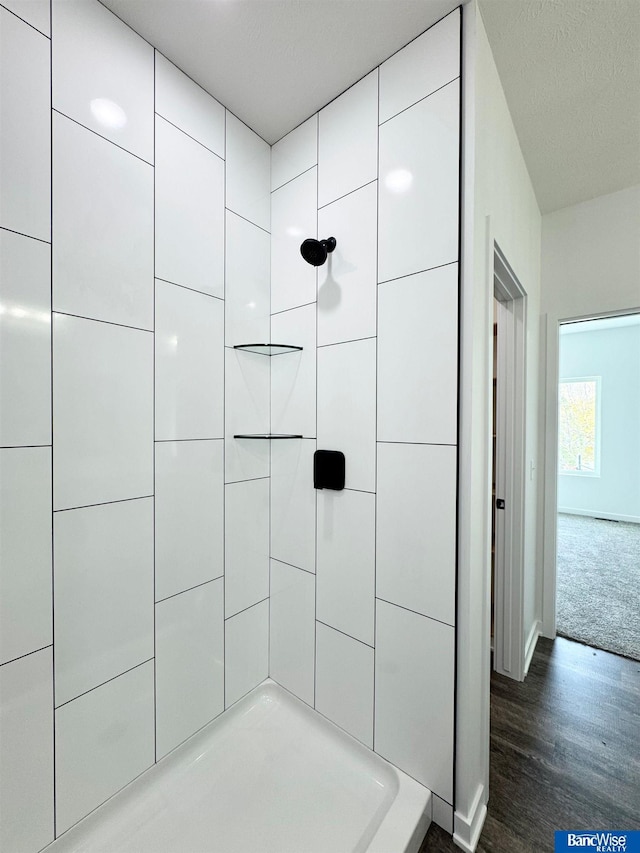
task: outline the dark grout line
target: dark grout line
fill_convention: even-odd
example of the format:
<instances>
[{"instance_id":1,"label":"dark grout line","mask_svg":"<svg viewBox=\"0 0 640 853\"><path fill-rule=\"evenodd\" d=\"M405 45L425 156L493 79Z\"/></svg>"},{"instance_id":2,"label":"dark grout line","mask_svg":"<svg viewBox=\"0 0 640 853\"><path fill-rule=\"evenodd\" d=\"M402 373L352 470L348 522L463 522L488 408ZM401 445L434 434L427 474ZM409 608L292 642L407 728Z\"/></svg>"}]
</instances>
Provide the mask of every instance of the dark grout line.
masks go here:
<instances>
[{"instance_id":1,"label":"dark grout line","mask_svg":"<svg viewBox=\"0 0 640 853\"><path fill-rule=\"evenodd\" d=\"M247 611L259 605L269 601L269 596L268 596L253 604L246 607L241 610L234 613L229 616L225 616L224 621L226 622Z\"/></svg>"},{"instance_id":2,"label":"dark grout line","mask_svg":"<svg viewBox=\"0 0 640 853\"><path fill-rule=\"evenodd\" d=\"M153 382L152 401L153 470L153 541L152 545L153 553L153 641L154 677L153 681L154 699L154 763L158 762L157 737L157 624L155 601L156 597L156 559L157 555L156 540L156 446L155 438L156 432L156 306L157 299L156 294L156 195L157 173L156 168L157 156L156 123L154 119L153 130L153 157L154 161L153 184L153 273L154 277L153 296L153 317L154 341L152 359ZM156 65L156 54L154 49L153 64L153 96L155 113L157 84Z\"/></svg>"},{"instance_id":3,"label":"dark grout line","mask_svg":"<svg viewBox=\"0 0 640 853\"><path fill-rule=\"evenodd\" d=\"M308 569L305 569L301 567L284 561L272 556L271 555L269 559L295 569L315 576L316 573Z\"/></svg>"},{"instance_id":4,"label":"dark grout line","mask_svg":"<svg viewBox=\"0 0 640 853\"><path fill-rule=\"evenodd\" d=\"M226 206L226 200L225 203L225 212L231 213L249 224L250 224L267 234L271 235L271 231L268 230L261 226L244 216L243 216L234 210Z\"/></svg>"},{"instance_id":5,"label":"dark grout line","mask_svg":"<svg viewBox=\"0 0 640 853\"><path fill-rule=\"evenodd\" d=\"M457 759L459 754L457 745L458 723L456 710L458 706L458 671L459 633L457 629L459 622L459 602L460 506L461 436L461 396L463 363L461 334L463 307L462 277L463 273L463 202L465 189L464 182L464 144L463 131L465 124L465 114L464 65L465 61L463 19L465 13L460 5L458 27L459 31L458 126L458 234L457 249L458 253L457 280L456 375L457 391L456 430L455 516L454 590L454 617L455 623L453 643L453 707L454 711L452 739L452 800L451 807L455 812L456 788L458 776Z\"/></svg>"},{"instance_id":6,"label":"dark grout line","mask_svg":"<svg viewBox=\"0 0 640 853\"><path fill-rule=\"evenodd\" d=\"M224 158L215 151L190 134L181 127L170 120L159 112L155 111L154 115L158 118L162 119L165 122L188 138L195 142L204 149L215 156L224 163L225 162ZM154 153L154 162L156 158L155 150ZM155 71L155 63L154 65L154 73Z\"/></svg>"},{"instance_id":7,"label":"dark grout line","mask_svg":"<svg viewBox=\"0 0 640 853\"><path fill-rule=\"evenodd\" d=\"M143 332L149 334L153 334L153 330L137 327L111 321L84 316L61 311L54 310L51 314L75 318L113 326Z\"/></svg>"},{"instance_id":8,"label":"dark grout line","mask_svg":"<svg viewBox=\"0 0 640 853\"><path fill-rule=\"evenodd\" d=\"M4 231L33 240L39 242L43 243L50 246L51 244L51 240L46 240L12 229L2 226L0 228L0 232Z\"/></svg>"},{"instance_id":9,"label":"dark grout line","mask_svg":"<svg viewBox=\"0 0 640 853\"><path fill-rule=\"evenodd\" d=\"M336 631L336 632L357 642L369 649L373 651L375 650L375 646L365 642L330 624L316 617L316 622L323 625L331 630ZM375 605L374 610L375 612Z\"/></svg>"},{"instance_id":10,"label":"dark grout line","mask_svg":"<svg viewBox=\"0 0 640 853\"><path fill-rule=\"evenodd\" d=\"M36 32L41 35L49 41L51 41L51 36L44 33L35 26L2 3L0 3L0 8L7 12L35 31Z\"/></svg>"},{"instance_id":11,"label":"dark grout line","mask_svg":"<svg viewBox=\"0 0 640 853\"><path fill-rule=\"evenodd\" d=\"M50 321L49 325L50 345L50 425L51 447L50 470L51 484L51 611L52 649L52 686L51 705L53 793L53 828L54 840L57 836L57 775L56 771L57 761L55 714L56 657L55 642L55 571L54 492L55 480L53 437L54 409L54 346L53 323L54 274L53 251L54 189L53 92L53 43L51 39L49 54L49 116L50 156L49 162L50 172L50 220L49 224L50 244L50 297L49 301ZM53 33L53 2L49 0L49 16L50 32Z\"/></svg>"},{"instance_id":12,"label":"dark grout line","mask_svg":"<svg viewBox=\"0 0 640 853\"><path fill-rule=\"evenodd\" d=\"M91 688L54 707L54 710L57 711L80 698L89 694L114 681L122 676L131 672L147 664L155 659L151 657L127 669Z\"/></svg>"},{"instance_id":13,"label":"dark grout line","mask_svg":"<svg viewBox=\"0 0 640 853\"><path fill-rule=\"evenodd\" d=\"M156 600L154 603L156 605L179 596L215 582L221 580L225 575L219 575L218 577L208 580L172 594L161 599Z\"/></svg>"},{"instance_id":14,"label":"dark grout line","mask_svg":"<svg viewBox=\"0 0 640 853\"><path fill-rule=\"evenodd\" d=\"M373 340L377 340L377 335L373 335L360 338L347 340L348 341L338 341L326 344L318 344L317 349L337 346L359 342L364 341Z\"/></svg>"},{"instance_id":15,"label":"dark grout line","mask_svg":"<svg viewBox=\"0 0 640 853\"><path fill-rule=\"evenodd\" d=\"M25 449L50 448L52 448L51 442L50 444L28 445L8 445L0 446L0 450Z\"/></svg>"},{"instance_id":16,"label":"dark grout line","mask_svg":"<svg viewBox=\"0 0 640 853\"><path fill-rule=\"evenodd\" d=\"M424 273L450 266L456 265L460 262L457 260L452 261L432 267L406 274L382 281L378 281L378 287L385 284L405 279L424 274Z\"/></svg>"},{"instance_id":17,"label":"dark grout line","mask_svg":"<svg viewBox=\"0 0 640 853\"><path fill-rule=\"evenodd\" d=\"M313 301L299 305L294 307L271 313L271 317L277 316L281 314L286 313L290 311L298 310L299 308L308 307L311 305L316 305L318 301L314 300Z\"/></svg>"},{"instance_id":18,"label":"dark grout line","mask_svg":"<svg viewBox=\"0 0 640 853\"><path fill-rule=\"evenodd\" d=\"M456 444L447 443L425 442L394 441L380 440L378 438L376 444L404 445L417 446L440 447L457 447Z\"/></svg>"},{"instance_id":19,"label":"dark grout line","mask_svg":"<svg viewBox=\"0 0 640 853\"><path fill-rule=\"evenodd\" d=\"M11 659L7 660L0 664L0 667L6 666L20 660L22 660L30 656L38 653L49 648L53 649L53 642L44 646L29 652L23 654Z\"/></svg>"},{"instance_id":20,"label":"dark grout line","mask_svg":"<svg viewBox=\"0 0 640 853\"><path fill-rule=\"evenodd\" d=\"M446 83L435 89L427 95L420 98L411 104L379 123L379 127L382 127L389 122L421 103L425 101L433 95L450 85L460 78L460 75L458 74Z\"/></svg>"},{"instance_id":21,"label":"dark grout line","mask_svg":"<svg viewBox=\"0 0 640 853\"><path fill-rule=\"evenodd\" d=\"M225 485L227 466L226 440L227 420L227 353L224 347L227 331L227 305L226 302L223 313L222 356L222 396L223 434L225 438L223 444L221 497L222 501L222 615L222 701L223 714L226 710L227 692L227 665L226 654L227 650L225 617L226 599L227 541L226 524L227 520L226 493ZM226 158L227 152L228 114L225 108L224 117L224 142L225 166L223 176L223 206L224 210L223 221L223 286L225 297L227 296L227 238L228 234L227 221L227 165Z\"/></svg>"},{"instance_id":22,"label":"dark grout line","mask_svg":"<svg viewBox=\"0 0 640 853\"><path fill-rule=\"evenodd\" d=\"M139 500L145 500L155 497L151 493L150 495L146 495L129 498L124 498L112 501L108 501L94 504L60 508L52 510L54 514L62 512L68 512L83 509L101 506L105 506Z\"/></svg>"},{"instance_id":23,"label":"dark grout line","mask_svg":"<svg viewBox=\"0 0 640 853\"><path fill-rule=\"evenodd\" d=\"M372 741L371 748L375 753L376 727L376 674L377 654L376 650L377 636L377 610L375 599L377 584L377 567L378 545L377 533L378 509L377 489L378 481L378 453L377 449L379 413L378 409L379 395L379 347L378 343L379 327L379 291L376 285L375 310L376 338L375 369L375 429L374 480L374 486L376 490L376 496L374 500L374 517L373 540L374 549L373 584L374 599L373 604L373 641L374 647L373 676ZM375 201L376 209L376 283L379 276L379 248L380 226L379 206L380 152L380 132L379 128L380 106L380 72L378 78L378 127L376 137L377 148L376 159L376 175L378 183L378 190Z\"/></svg>"},{"instance_id":24,"label":"dark grout line","mask_svg":"<svg viewBox=\"0 0 640 853\"><path fill-rule=\"evenodd\" d=\"M101 134L95 130L87 126L56 108L52 107L52 112L64 118L89 132L98 138L126 153L154 169L154 164L148 161L124 147L118 144L111 139Z\"/></svg>"},{"instance_id":25,"label":"dark grout line","mask_svg":"<svg viewBox=\"0 0 640 853\"><path fill-rule=\"evenodd\" d=\"M318 208L318 211L323 210L329 206L348 197L370 185L377 183L378 178L377 177L373 179L338 197L325 204Z\"/></svg>"},{"instance_id":26,"label":"dark grout line","mask_svg":"<svg viewBox=\"0 0 640 853\"><path fill-rule=\"evenodd\" d=\"M380 601L397 608L401 609L419 616L422 618L431 620L452 629L455 633L456 629L455 624L448 623L436 618L417 611L407 607L388 600L376 595L376 601Z\"/></svg>"},{"instance_id":27,"label":"dark grout line","mask_svg":"<svg viewBox=\"0 0 640 853\"><path fill-rule=\"evenodd\" d=\"M213 294L202 291L195 288L165 279L158 276L154 275L155 282L159 281L172 286L176 287L211 298L224 302L224 297L217 296ZM154 229L154 239L155 237L155 227Z\"/></svg>"},{"instance_id":28,"label":"dark grout line","mask_svg":"<svg viewBox=\"0 0 640 853\"><path fill-rule=\"evenodd\" d=\"M155 444L164 443L178 443L185 442L208 441L224 441L224 437L204 438L199 437L197 438L177 439L173 438L169 439L155 439L154 442Z\"/></svg>"},{"instance_id":29,"label":"dark grout line","mask_svg":"<svg viewBox=\"0 0 640 853\"><path fill-rule=\"evenodd\" d=\"M271 192L272 195L277 192L284 187L316 168L318 164L314 162L314 164L281 184L277 187L272 189Z\"/></svg>"}]
</instances>

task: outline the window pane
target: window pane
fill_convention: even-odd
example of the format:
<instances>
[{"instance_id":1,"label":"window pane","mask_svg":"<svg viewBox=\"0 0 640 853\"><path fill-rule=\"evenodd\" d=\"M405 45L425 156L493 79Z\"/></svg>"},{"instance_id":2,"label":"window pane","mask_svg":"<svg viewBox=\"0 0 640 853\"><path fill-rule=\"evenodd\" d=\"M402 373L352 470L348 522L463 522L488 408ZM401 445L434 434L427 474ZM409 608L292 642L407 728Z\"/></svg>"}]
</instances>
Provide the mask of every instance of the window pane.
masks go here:
<instances>
[{"instance_id":1,"label":"window pane","mask_svg":"<svg viewBox=\"0 0 640 853\"><path fill-rule=\"evenodd\" d=\"M590 380L581 380L561 381L559 385L559 471L593 473L596 469L597 382L594 378Z\"/></svg>"}]
</instances>

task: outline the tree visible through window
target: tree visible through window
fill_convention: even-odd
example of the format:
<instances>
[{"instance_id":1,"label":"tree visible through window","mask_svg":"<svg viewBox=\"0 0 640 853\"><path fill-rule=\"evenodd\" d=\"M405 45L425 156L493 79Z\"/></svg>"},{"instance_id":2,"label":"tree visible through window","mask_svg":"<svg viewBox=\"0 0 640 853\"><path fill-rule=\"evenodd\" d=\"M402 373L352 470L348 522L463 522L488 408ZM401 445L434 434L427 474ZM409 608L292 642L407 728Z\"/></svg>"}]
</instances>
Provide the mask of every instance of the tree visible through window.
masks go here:
<instances>
[{"instance_id":1,"label":"tree visible through window","mask_svg":"<svg viewBox=\"0 0 640 853\"><path fill-rule=\"evenodd\" d=\"M564 473L599 475L599 395L600 377L561 380L559 384L559 422L558 426L559 440L559 472Z\"/></svg>"}]
</instances>

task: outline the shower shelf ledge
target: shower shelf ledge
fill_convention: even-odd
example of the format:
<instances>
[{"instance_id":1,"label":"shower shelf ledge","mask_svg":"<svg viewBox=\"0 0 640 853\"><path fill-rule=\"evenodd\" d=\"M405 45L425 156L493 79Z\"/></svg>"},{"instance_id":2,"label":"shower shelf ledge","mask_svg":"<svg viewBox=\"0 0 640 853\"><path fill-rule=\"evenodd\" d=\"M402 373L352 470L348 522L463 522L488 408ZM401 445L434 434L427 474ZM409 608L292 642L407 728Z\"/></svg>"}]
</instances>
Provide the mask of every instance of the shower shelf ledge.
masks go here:
<instances>
[{"instance_id":1,"label":"shower shelf ledge","mask_svg":"<svg viewBox=\"0 0 640 853\"><path fill-rule=\"evenodd\" d=\"M235 345L233 349L241 350L264 355L271 357L277 355L300 351L304 348L296 345L268 343L252 343L246 344Z\"/></svg>"},{"instance_id":2,"label":"shower shelf ledge","mask_svg":"<svg viewBox=\"0 0 640 853\"><path fill-rule=\"evenodd\" d=\"M262 439L271 440L294 439L301 439L304 437L300 434L236 434L233 439Z\"/></svg>"}]
</instances>

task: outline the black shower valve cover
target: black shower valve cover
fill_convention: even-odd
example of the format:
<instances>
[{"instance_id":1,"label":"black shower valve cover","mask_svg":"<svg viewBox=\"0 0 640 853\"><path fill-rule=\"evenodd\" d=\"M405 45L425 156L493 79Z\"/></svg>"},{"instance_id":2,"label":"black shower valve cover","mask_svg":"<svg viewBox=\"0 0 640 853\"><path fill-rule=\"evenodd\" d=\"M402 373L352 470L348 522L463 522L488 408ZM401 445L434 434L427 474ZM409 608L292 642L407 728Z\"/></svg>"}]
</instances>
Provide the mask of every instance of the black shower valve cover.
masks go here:
<instances>
[{"instance_id":1,"label":"black shower valve cover","mask_svg":"<svg viewBox=\"0 0 640 853\"><path fill-rule=\"evenodd\" d=\"M329 450L317 450L314 454L314 488L319 489L344 490L345 482L345 456L341 451Z\"/></svg>"}]
</instances>

